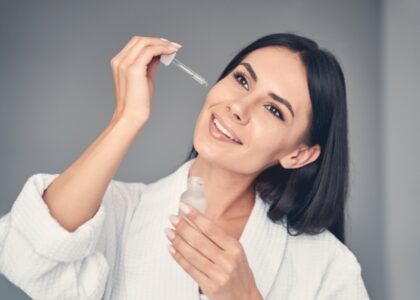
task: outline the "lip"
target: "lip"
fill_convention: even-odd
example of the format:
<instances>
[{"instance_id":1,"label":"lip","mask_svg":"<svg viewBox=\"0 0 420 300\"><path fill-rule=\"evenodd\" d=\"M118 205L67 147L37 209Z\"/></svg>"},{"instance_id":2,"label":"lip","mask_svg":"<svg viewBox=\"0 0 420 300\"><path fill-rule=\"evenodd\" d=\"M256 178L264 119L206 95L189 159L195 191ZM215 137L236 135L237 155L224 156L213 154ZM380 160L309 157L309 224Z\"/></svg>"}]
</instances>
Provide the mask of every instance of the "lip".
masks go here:
<instances>
[{"instance_id":1,"label":"lip","mask_svg":"<svg viewBox=\"0 0 420 300\"><path fill-rule=\"evenodd\" d=\"M242 144L242 142L232 129L224 123L222 119L215 113L213 113L213 117L214 117L221 123L223 127L229 131L233 136L235 138L241 142Z\"/></svg>"},{"instance_id":2,"label":"lip","mask_svg":"<svg viewBox=\"0 0 420 300\"><path fill-rule=\"evenodd\" d=\"M209 130L211 135L217 139L223 141L231 143L238 145L243 145L242 141L239 143L233 141L224 135L215 125L213 121L213 118L216 118L222 125L224 127L227 129L233 134L230 129L228 129L216 114L212 114L210 119L209 126ZM240 140L236 135L232 135L236 138L240 141Z\"/></svg>"}]
</instances>

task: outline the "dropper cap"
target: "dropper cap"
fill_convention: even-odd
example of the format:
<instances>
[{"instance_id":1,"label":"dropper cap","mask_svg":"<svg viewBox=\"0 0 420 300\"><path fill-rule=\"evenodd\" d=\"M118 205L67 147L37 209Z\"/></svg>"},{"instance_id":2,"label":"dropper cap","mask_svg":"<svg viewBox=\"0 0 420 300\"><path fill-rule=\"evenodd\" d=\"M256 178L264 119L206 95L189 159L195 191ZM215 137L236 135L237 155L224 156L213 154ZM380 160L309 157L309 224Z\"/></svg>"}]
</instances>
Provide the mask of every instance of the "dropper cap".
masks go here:
<instances>
[{"instance_id":1,"label":"dropper cap","mask_svg":"<svg viewBox=\"0 0 420 300\"><path fill-rule=\"evenodd\" d=\"M188 179L187 186L188 184L188 189L194 189L192 190L199 189L203 189L204 183L204 181L202 177L194 176L190 176Z\"/></svg>"},{"instance_id":2,"label":"dropper cap","mask_svg":"<svg viewBox=\"0 0 420 300\"><path fill-rule=\"evenodd\" d=\"M198 74L190 68L177 59L175 59L177 52L173 52L175 53L160 56L160 60L165 66L169 66L172 63L182 70L188 74L196 81L202 85L206 86L207 88L208 84L207 80Z\"/></svg>"}]
</instances>

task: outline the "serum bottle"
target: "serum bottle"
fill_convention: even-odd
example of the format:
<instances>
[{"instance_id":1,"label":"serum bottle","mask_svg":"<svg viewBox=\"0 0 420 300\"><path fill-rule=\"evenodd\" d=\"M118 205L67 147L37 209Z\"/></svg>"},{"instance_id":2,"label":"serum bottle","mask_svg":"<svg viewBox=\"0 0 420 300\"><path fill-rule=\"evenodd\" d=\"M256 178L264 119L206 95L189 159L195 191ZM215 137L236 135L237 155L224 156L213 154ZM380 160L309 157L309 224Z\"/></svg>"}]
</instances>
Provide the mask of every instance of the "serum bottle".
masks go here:
<instances>
[{"instance_id":1,"label":"serum bottle","mask_svg":"<svg viewBox=\"0 0 420 300\"><path fill-rule=\"evenodd\" d=\"M203 189L204 189L204 183L203 178L196 176L192 176L188 178L187 185L187 190L182 193L181 196L180 201L192 206L199 210L203 214L205 213L206 201ZM179 216L183 216L184 214L179 208L178 213Z\"/></svg>"}]
</instances>

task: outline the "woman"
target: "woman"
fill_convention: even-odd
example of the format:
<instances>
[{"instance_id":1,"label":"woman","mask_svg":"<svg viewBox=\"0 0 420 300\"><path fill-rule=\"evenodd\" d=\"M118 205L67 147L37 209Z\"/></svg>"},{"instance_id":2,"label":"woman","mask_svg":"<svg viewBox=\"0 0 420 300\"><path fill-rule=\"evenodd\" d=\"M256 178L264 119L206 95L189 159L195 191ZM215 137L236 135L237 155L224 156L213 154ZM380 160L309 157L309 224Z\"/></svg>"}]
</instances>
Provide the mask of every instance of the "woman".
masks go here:
<instances>
[{"instance_id":1,"label":"woman","mask_svg":"<svg viewBox=\"0 0 420 300\"><path fill-rule=\"evenodd\" d=\"M344 243L344 212L348 180L347 116L345 83L341 68L332 54L319 48L314 41L294 34L271 34L257 40L239 52L228 65L209 93L195 126L193 147L190 156L176 171L151 184L121 182L112 179L129 146L150 117L154 75L161 55L174 53L181 46L162 39L150 37L135 37L111 60L116 94L116 108L110 124L78 160L61 174L35 174L28 179L9 213L0 220L0 271L12 282L34 298L51 299L207 299L368 299L357 259ZM204 215L189 205L180 205L179 198L190 176L201 176L205 181L206 210ZM185 212L183 217L177 216L178 206Z\"/></svg>"}]
</instances>

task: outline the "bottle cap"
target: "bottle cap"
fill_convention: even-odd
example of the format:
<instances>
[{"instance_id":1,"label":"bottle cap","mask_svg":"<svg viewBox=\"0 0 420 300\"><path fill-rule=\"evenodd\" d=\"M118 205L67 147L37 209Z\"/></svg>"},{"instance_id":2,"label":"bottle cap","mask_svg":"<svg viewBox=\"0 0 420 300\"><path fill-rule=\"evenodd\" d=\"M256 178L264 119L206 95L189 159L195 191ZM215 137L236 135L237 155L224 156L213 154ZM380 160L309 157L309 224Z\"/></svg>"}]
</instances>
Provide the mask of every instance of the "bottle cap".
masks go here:
<instances>
[{"instance_id":1,"label":"bottle cap","mask_svg":"<svg viewBox=\"0 0 420 300\"><path fill-rule=\"evenodd\" d=\"M160 57L160 61L166 66L168 66L173 60L174 59L177 52L175 52L171 54L161 55Z\"/></svg>"},{"instance_id":2,"label":"bottle cap","mask_svg":"<svg viewBox=\"0 0 420 300\"><path fill-rule=\"evenodd\" d=\"M201 188L204 184L204 181L202 177L194 176L190 176L188 179L188 185L200 186Z\"/></svg>"}]
</instances>

